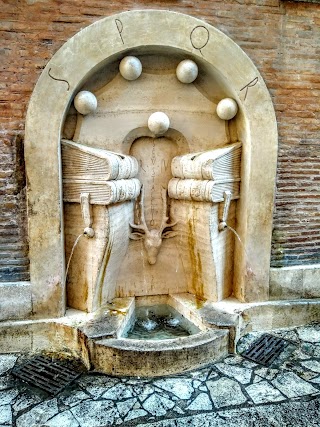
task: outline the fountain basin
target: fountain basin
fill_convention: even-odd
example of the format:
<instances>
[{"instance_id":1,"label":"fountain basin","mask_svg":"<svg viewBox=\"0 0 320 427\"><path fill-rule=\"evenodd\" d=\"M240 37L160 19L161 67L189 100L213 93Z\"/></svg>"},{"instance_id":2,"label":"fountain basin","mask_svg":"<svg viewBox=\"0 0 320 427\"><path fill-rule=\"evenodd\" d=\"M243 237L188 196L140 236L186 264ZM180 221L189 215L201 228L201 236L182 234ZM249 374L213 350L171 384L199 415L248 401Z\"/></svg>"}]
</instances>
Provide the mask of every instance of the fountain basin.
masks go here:
<instances>
[{"instance_id":1,"label":"fountain basin","mask_svg":"<svg viewBox=\"0 0 320 427\"><path fill-rule=\"evenodd\" d=\"M168 304L159 304L157 305L137 307L133 313L131 323L129 320L129 329L123 332L123 338L142 340L161 340L174 339L180 337L185 337L199 333L200 329Z\"/></svg>"},{"instance_id":2,"label":"fountain basin","mask_svg":"<svg viewBox=\"0 0 320 427\"><path fill-rule=\"evenodd\" d=\"M213 329L190 336L164 340L140 340L120 338L121 339L109 339L97 341L91 349L91 359L96 370L102 372L117 376L132 376L153 377L179 373L201 367L225 357L228 353L228 330L215 330Z\"/></svg>"},{"instance_id":3,"label":"fountain basin","mask_svg":"<svg viewBox=\"0 0 320 427\"><path fill-rule=\"evenodd\" d=\"M117 316L118 326L113 325L113 331L107 330L109 325L116 320L97 318L83 329L84 333L92 338L89 342L90 358L93 368L98 371L118 376L159 376L177 373L201 367L228 355L229 331L225 329L207 328L200 318L192 315L192 311L186 311L182 314L175 298L169 295L161 296L155 296L120 299L114 300L114 305L127 305L126 315L121 314ZM174 328L167 323L177 323Z\"/></svg>"}]
</instances>

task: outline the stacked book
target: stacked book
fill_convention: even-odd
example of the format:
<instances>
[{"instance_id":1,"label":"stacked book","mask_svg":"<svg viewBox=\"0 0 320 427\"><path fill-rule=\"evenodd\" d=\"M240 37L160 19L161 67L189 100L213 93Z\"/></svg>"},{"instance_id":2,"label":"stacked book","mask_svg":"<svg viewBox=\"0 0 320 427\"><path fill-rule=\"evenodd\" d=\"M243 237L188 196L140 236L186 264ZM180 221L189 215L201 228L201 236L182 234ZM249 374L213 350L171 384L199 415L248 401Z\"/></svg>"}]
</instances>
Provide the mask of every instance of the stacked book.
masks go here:
<instances>
[{"instance_id":1,"label":"stacked book","mask_svg":"<svg viewBox=\"0 0 320 427\"><path fill-rule=\"evenodd\" d=\"M121 154L106 150L91 147L71 141L63 139L61 142L61 148L63 179L63 198L65 202L80 202L80 193L90 193L90 204L108 205L137 198L140 192L141 185L139 180L135 178L138 172L138 163L135 157Z\"/></svg>"},{"instance_id":2,"label":"stacked book","mask_svg":"<svg viewBox=\"0 0 320 427\"><path fill-rule=\"evenodd\" d=\"M205 152L193 153L175 157L172 161L171 168L173 177L169 182L168 189L169 197L180 200L185 200L215 202L220 202L224 200L224 192L228 190L232 195L232 199L239 199L240 189L241 142L237 142L226 146Z\"/></svg>"}]
</instances>

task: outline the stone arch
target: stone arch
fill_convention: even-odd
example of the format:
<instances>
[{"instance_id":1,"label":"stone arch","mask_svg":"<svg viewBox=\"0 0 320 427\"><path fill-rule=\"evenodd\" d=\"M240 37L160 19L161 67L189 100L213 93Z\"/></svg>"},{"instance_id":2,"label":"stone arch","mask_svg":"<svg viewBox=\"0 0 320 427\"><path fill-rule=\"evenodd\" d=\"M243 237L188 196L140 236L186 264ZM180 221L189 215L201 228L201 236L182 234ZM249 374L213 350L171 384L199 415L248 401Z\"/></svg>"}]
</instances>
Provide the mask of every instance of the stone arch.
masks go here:
<instances>
[{"instance_id":1,"label":"stone arch","mask_svg":"<svg viewBox=\"0 0 320 427\"><path fill-rule=\"evenodd\" d=\"M136 49L175 49L197 59L202 63L212 67L230 93L238 102L241 118L241 137L245 140L241 195L238 208L237 227L244 244L236 246L235 267L235 297L244 302L268 300L271 237L277 150L277 124L271 98L264 82L256 67L243 51L229 38L211 25L190 16L174 12L153 10L123 12L103 19L82 30L64 44L49 62L41 74L30 101L26 122L25 155L28 184L28 205L30 256L30 272L34 315L43 317L63 315L65 311L65 295L64 274L65 270L60 149L60 136L66 113L76 93L86 80L107 62Z\"/></svg>"}]
</instances>

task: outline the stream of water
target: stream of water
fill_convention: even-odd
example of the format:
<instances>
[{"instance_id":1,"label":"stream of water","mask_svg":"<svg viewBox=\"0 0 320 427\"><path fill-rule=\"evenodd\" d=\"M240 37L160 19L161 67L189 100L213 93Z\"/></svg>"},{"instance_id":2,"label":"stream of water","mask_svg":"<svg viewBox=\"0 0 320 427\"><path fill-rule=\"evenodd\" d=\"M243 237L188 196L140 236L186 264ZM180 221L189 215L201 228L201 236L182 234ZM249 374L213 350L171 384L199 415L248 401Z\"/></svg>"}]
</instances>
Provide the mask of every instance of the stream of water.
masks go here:
<instances>
[{"instance_id":1,"label":"stream of water","mask_svg":"<svg viewBox=\"0 0 320 427\"><path fill-rule=\"evenodd\" d=\"M75 241L70 254L67 265L65 275L65 282L67 281L67 277L69 269L69 268L72 258L74 251L80 239L84 234L82 232L77 238Z\"/></svg>"}]
</instances>

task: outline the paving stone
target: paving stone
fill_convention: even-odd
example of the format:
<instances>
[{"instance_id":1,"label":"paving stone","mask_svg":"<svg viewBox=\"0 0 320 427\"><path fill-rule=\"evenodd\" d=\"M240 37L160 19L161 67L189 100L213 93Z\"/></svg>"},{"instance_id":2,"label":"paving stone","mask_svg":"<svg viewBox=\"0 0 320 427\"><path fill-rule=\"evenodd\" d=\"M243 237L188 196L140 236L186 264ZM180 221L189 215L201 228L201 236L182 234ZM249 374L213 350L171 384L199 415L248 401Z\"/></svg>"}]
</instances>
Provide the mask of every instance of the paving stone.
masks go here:
<instances>
[{"instance_id":1,"label":"paving stone","mask_svg":"<svg viewBox=\"0 0 320 427\"><path fill-rule=\"evenodd\" d=\"M45 422L54 416L58 413L57 399L51 399L53 400L48 400L41 403L31 409L27 412L23 413L20 417L17 418L16 423L16 427L23 427L38 426L47 423Z\"/></svg>"},{"instance_id":2,"label":"paving stone","mask_svg":"<svg viewBox=\"0 0 320 427\"><path fill-rule=\"evenodd\" d=\"M130 412L128 415L125 419L125 421L129 421L140 417L143 417L149 414L144 410L142 409L135 409L131 411Z\"/></svg>"},{"instance_id":3,"label":"paving stone","mask_svg":"<svg viewBox=\"0 0 320 427\"><path fill-rule=\"evenodd\" d=\"M242 356L238 355L230 355L232 356L228 356L224 359L224 363L234 365L241 364L243 361L244 360Z\"/></svg>"},{"instance_id":4,"label":"paving stone","mask_svg":"<svg viewBox=\"0 0 320 427\"><path fill-rule=\"evenodd\" d=\"M297 344L299 343L299 339L297 333L296 334L295 330L279 330L277 331L272 331L272 334L279 337L293 342Z\"/></svg>"},{"instance_id":5,"label":"paving stone","mask_svg":"<svg viewBox=\"0 0 320 427\"><path fill-rule=\"evenodd\" d=\"M207 378L209 374L211 368L209 367L203 369L191 372L190 375L193 378L197 379L201 381L205 381Z\"/></svg>"},{"instance_id":6,"label":"paving stone","mask_svg":"<svg viewBox=\"0 0 320 427\"><path fill-rule=\"evenodd\" d=\"M226 422L227 422L226 427L255 427L315 427L319 425L318 421L319 407L319 402L301 402L300 400L293 402L285 402L281 404L269 405L264 405L247 408L230 410L230 411L219 412L219 415L223 416ZM214 427L216 424L212 424Z\"/></svg>"},{"instance_id":7,"label":"paving stone","mask_svg":"<svg viewBox=\"0 0 320 427\"><path fill-rule=\"evenodd\" d=\"M140 401L143 401L148 397L155 391L153 386L152 386L149 384L139 384L137 385L132 385L133 394L138 397Z\"/></svg>"},{"instance_id":8,"label":"paving stone","mask_svg":"<svg viewBox=\"0 0 320 427\"><path fill-rule=\"evenodd\" d=\"M202 382L198 380L194 380L192 383L193 388L195 389L200 388L198 387L202 385Z\"/></svg>"},{"instance_id":9,"label":"paving stone","mask_svg":"<svg viewBox=\"0 0 320 427\"><path fill-rule=\"evenodd\" d=\"M4 405L9 404L16 398L19 393L20 392L16 389L8 389L10 390L5 390L0 392L0 406Z\"/></svg>"},{"instance_id":10,"label":"paving stone","mask_svg":"<svg viewBox=\"0 0 320 427\"><path fill-rule=\"evenodd\" d=\"M274 405L262 405L253 407L228 410L222 410L217 413L209 413L201 414L185 417L177 417L177 418L144 424L140 422L136 427L319 427L319 413L320 399L310 401L299 401L278 403Z\"/></svg>"},{"instance_id":11,"label":"paving stone","mask_svg":"<svg viewBox=\"0 0 320 427\"><path fill-rule=\"evenodd\" d=\"M212 410L212 404L207 394L205 393L200 393L194 400L190 405L188 405L186 409L189 410L199 411L202 410L206 411L208 410Z\"/></svg>"},{"instance_id":12,"label":"paving stone","mask_svg":"<svg viewBox=\"0 0 320 427\"><path fill-rule=\"evenodd\" d=\"M118 412L121 417L125 417L128 413L134 406L137 402L137 398L130 398L132 399L124 400L126 401L116 403L117 408Z\"/></svg>"},{"instance_id":13,"label":"paving stone","mask_svg":"<svg viewBox=\"0 0 320 427\"><path fill-rule=\"evenodd\" d=\"M319 343L320 341L320 328L315 326L304 326L306 327L301 327L297 328L297 332L300 339L306 342L311 343Z\"/></svg>"},{"instance_id":14,"label":"paving stone","mask_svg":"<svg viewBox=\"0 0 320 427\"><path fill-rule=\"evenodd\" d=\"M171 400L164 397L160 395L155 393L143 402L143 408L151 414L157 416L162 416L166 414L168 410L173 408L175 405Z\"/></svg>"},{"instance_id":15,"label":"paving stone","mask_svg":"<svg viewBox=\"0 0 320 427\"><path fill-rule=\"evenodd\" d=\"M133 397L132 387L121 383L118 384L110 388L101 396L105 399L110 399L116 401L124 399Z\"/></svg>"},{"instance_id":16,"label":"paving stone","mask_svg":"<svg viewBox=\"0 0 320 427\"><path fill-rule=\"evenodd\" d=\"M279 391L279 390L273 387L266 381L263 381L258 383L247 386L246 390L249 395L256 405L257 404L264 403L281 401L286 399Z\"/></svg>"},{"instance_id":17,"label":"paving stone","mask_svg":"<svg viewBox=\"0 0 320 427\"><path fill-rule=\"evenodd\" d=\"M279 372L279 370L270 368L266 368L265 367L255 370L255 374L259 376L268 380L270 380L274 379Z\"/></svg>"},{"instance_id":18,"label":"paving stone","mask_svg":"<svg viewBox=\"0 0 320 427\"><path fill-rule=\"evenodd\" d=\"M244 367L251 369L258 368L256 367L262 366L256 363L245 359L244 358L242 365Z\"/></svg>"},{"instance_id":19,"label":"paving stone","mask_svg":"<svg viewBox=\"0 0 320 427\"><path fill-rule=\"evenodd\" d=\"M4 405L0 407L0 424L6 424L11 425L12 423L12 413L11 406L9 405ZM28 427L30 427L29 425Z\"/></svg>"},{"instance_id":20,"label":"paving stone","mask_svg":"<svg viewBox=\"0 0 320 427\"><path fill-rule=\"evenodd\" d=\"M179 424L178 423L179 418L177 419L172 419L164 420L157 422L149 422L145 424L138 424L137 427L175 427ZM189 427L193 426L190 421L189 426ZM191 417L187 417L191 420L193 419ZM182 425L181 423L180 425Z\"/></svg>"},{"instance_id":21,"label":"paving stone","mask_svg":"<svg viewBox=\"0 0 320 427\"><path fill-rule=\"evenodd\" d=\"M313 358L320 358L320 346L318 346L314 344L308 343L304 343L304 341L301 345L301 348L303 352L304 352Z\"/></svg>"},{"instance_id":22,"label":"paving stone","mask_svg":"<svg viewBox=\"0 0 320 427\"><path fill-rule=\"evenodd\" d=\"M158 387L164 390L172 393L180 399L186 400L189 399L194 391L192 384L193 381L191 379L177 378L167 378L165 379L157 380L153 382L153 385Z\"/></svg>"},{"instance_id":23,"label":"paving stone","mask_svg":"<svg viewBox=\"0 0 320 427\"><path fill-rule=\"evenodd\" d=\"M69 410L68 410L58 414L49 420L45 422L45 427L79 427L79 423L78 422Z\"/></svg>"},{"instance_id":24,"label":"paving stone","mask_svg":"<svg viewBox=\"0 0 320 427\"><path fill-rule=\"evenodd\" d=\"M124 383L132 385L142 385L150 382L150 378L147 378L135 377L133 378L121 378L120 380Z\"/></svg>"},{"instance_id":25,"label":"paving stone","mask_svg":"<svg viewBox=\"0 0 320 427\"><path fill-rule=\"evenodd\" d=\"M317 375L316 373L312 372L308 371L310 372L302 371L304 372L297 372L295 369L295 373L298 373L298 376L303 379L307 381L309 381L316 377Z\"/></svg>"},{"instance_id":26,"label":"paving stone","mask_svg":"<svg viewBox=\"0 0 320 427\"><path fill-rule=\"evenodd\" d=\"M320 362L315 360L308 360L310 361L301 362L301 365L310 370L317 373L320 373Z\"/></svg>"},{"instance_id":27,"label":"paving stone","mask_svg":"<svg viewBox=\"0 0 320 427\"><path fill-rule=\"evenodd\" d=\"M6 374L0 377L0 390L5 390L9 388L11 388L15 386L17 382L16 381L10 374Z\"/></svg>"},{"instance_id":28,"label":"paving stone","mask_svg":"<svg viewBox=\"0 0 320 427\"><path fill-rule=\"evenodd\" d=\"M291 372L279 374L276 379L272 381L273 385L277 388L286 396L290 398L295 397L312 394L313 394L319 391L312 386L312 385L300 378L295 374Z\"/></svg>"},{"instance_id":29,"label":"paving stone","mask_svg":"<svg viewBox=\"0 0 320 427\"><path fill-rule=\"evenodd\" d=\"M215 371L213 370L208 377L208 380L211 379L219 378L219 374Z\"/></svg>"},{"instance_id":30,"label":"paving stone","mask_svg":"<svg viewBox=\"0 0 320 427\"><path fill-rule=\"evenodd\" d=\"M301 349L298 349L294 352L293 357L296 360L307 360L311 358L310 354L304 353L306 352L301 351Z\"/></svg>"},{"instance_id":31,"label":"paving stone","mask_svg":"<svg viewBox=\"0 0 320 427\"><path fill-rule=\"evenodd\" d=\"M27 390L25 390L20 393L12 406L14 415L17 415L19 412L24 410L29 407L33 406L38 403L39 403L43 400L44 400L40 395L31 393Z\"/></svg>"},{"instance_id":32,"label":"paving stone","mask_svg":"<svg viewBox=\"0 0 320 427\"><path fill-rule=\"evenodd\" d=\"M179 414L183 415L185 413L179 406L175 406L173 409L173 411L178 413Z\"/></svg>"},{"instance_id":33,"label":"paving stone","mask_svg":"<svg viewBox=\"0 0 320 427\"><path fill-rule=\"evenodd\" d=\"M204 385L202 386L200 386L199 389L200 391L207 392L208 391L206 386Z\"/></svg>"},{"instance_id":34,"label":"paving stone","mask_svg":"<svg viewBox=\"0 0 320 427\"><path fill-rule=\"evenodd\" d=\"M233 365L228 365L224 363L217 363L215 366L219 371L225 375L226 375L235 379L241 383L243 384L247 384L250 382L251 378L252 372L250 369L237 366Z\"/></svg>"},{"instance_id":35,"label":"paving stone","mask_svg":"<svg viewBox=\"0 0 320 427\"><path fill-rule=\"evenodd\" d=\"M313 348L313 356L319 358L320 358L320 345L314 345Z\"/></svg>"},{"instance_id":36,"label":"paving stone","mask_svg":"<svg viewBox=\"0 0 320 427\"><path fill-rule=\"evenodd\" d=\"M71 411L74 416L79 423L81 427L94 427L109 426L113 424L119 417L118 412L113 402L104 400L102 401L84 401L79 404L71 409Z\"/></svg>"},{"instance_id":37,"label":"paving stone","mask_svg":"<svg viewBox=\"0 0 320 427\"><path fill-rule=\"evenodd\" d=\"M0 355L0 375L1 375L9 370L14 366L17 359L17 356L13 355Z\"/></svg>"},{"instance_id":38,"label":"paving stone","mask_svg":"<svg viewBox=\"0 0 320 427\"><path fill-rule=\"evenodd\" d=\"M227 406L231 406L238 405L244 403L247 399L243 394L239 385L237 382L228 378L221 378L216 381L208 381L207 386L214 404L218 408Z\"/></svg>"},{"instance_id":39,"label":"paving stone","mask_svg":"<svg viewBox=\"0 0 320 427\"><path fill-rule=\"evenodd\" d=\"M249 333L242 337L240 339L237 344L237 353L241 354L242 353L250 347L252 343L262 335L263 335L264 332L251 332L253 333Z\"/></svg>"},{"instance_id":40,"label":"paving stone","mask_svg":"<svg viewBox=\"0 0 320 427\"><path fill-rule=\"evenodd\" d=\"M64 395L60 396L60 400L66 405L71 407L76 405L83 401L83 400L90 399L90 396L81 390L72 390L69 395Z\"/></svg>"},{"instance_id":41,"label":"paving stone","mask_svg":"<svg viewBox=\"0 0 320 427\"><path fill-rule=\"evenodd\" d=\"M84 389L95 398L98 398L110 388L119 383L118 379L113 378L106 376L91 375L93 376L88 375L80 378L81 379L76 382Z\"/></svg>"},{"instance_id":42,"label":"paving stone","mask_svg":"<svg viewBox=\"0 0 320 427\"><path fill-rule=\"evenodd\" d=\"M272 363L272 365L277 366L277 367L285 365L286 363L294 361L294 354L297 349L297 346L294 344L288 344L280 353L275 359Z\"/></svg>"},{"instance_id":43,"label":"paving stone","mask_svg":"<svg viewBox=\"0 0 320 427\"><path fill-rule=\"evenodd\" d=\"M311 383L320 384L320 376L317 377L310 380L313 382Z\"/></svg>"}]
</instances>

